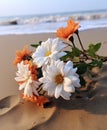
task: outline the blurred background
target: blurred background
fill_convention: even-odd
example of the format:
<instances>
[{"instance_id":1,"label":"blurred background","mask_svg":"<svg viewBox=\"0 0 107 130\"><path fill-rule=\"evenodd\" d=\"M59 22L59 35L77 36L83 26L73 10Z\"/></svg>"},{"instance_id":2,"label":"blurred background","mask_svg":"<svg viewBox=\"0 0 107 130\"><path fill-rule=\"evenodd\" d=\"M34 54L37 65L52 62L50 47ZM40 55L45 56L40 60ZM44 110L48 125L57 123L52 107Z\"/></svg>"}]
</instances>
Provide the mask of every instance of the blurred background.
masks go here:
<instances>
[{"instance_id":1,"label":"blurred background","mask_svg":"<svg viewBox=\"0 0 107 130\"><path fill-rule=\"evenodd\" d=\"M82 0L2 0L4 1L0 1L0 35L17 34L32 34L39 33L56 32L56 29L60 28L58 27L66 26L66 24L67 20L71 18L80 23L81 26L80 31L83 30L94 28L107 27L107 1L105 0L88 0L90 1Z\"/></svg>"}]
</instances>

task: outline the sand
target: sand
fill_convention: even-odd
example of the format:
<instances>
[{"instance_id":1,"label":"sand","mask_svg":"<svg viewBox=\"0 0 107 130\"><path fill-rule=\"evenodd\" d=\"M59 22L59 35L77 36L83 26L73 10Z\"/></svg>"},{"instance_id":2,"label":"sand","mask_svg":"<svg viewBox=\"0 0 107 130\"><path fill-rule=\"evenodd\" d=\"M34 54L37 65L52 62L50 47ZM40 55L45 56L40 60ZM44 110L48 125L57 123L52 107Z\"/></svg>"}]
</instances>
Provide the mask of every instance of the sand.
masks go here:
<instances>
[{"instance_id":1,"label":"sand","mask_svg":"<svg viewBox=\"0 0 107 130\"><path fill-rule=\"evenodd\" d=\"M12 35L0 36L0 54L1 58L0 62L1 66L0 73L1 71L0 82L0 118L0 130L26 130L30 129L35 130L107 130L107 65L105 64L103 68L96 75L93 79L97 82L93 83L93 88L90 94L90 98L88 98L83 94L83 98L73 99L69 101L66 101L61 98L52 102L54 103L47 108L42 108L37 106L33 103L23 101L20 97L20 94L18 90L18 86L15 80L14 81L15 73L17 68L12 64L13 60L14 59L16 50L20 50L22 49L24 45L28 45L29 49L34 49L30 47L30 44L34 43L38 43L41 39L43 41L47 40L47 38L51 37L55 37L55 34L51 33L46 33L48 34L43 34L21 35ZM101 50L98 52L102 55L107 55L107 49L106 51L107 45L107 28L100 28L98 29L93 29L87 30L80 32L80 36L82 41L83 41L84 46L87 47L89 43L93 43L102 42L103 44ZM78 40L74 41L78 44Z\"/></svg>"}]
</instances>

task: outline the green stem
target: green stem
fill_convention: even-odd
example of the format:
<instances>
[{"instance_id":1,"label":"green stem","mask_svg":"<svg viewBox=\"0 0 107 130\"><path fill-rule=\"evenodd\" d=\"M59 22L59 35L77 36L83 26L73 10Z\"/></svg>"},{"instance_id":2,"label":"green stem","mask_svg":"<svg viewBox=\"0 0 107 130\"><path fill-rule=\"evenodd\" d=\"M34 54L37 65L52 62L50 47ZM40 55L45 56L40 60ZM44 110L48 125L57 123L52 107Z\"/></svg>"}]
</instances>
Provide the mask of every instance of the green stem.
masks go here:
<instances>
[{"instance_id":1,"label":"green stem","mask_svg":"<svg viewBox=\"0 0 107 130\"><path fill-rule=\"evenodd\" d=\"M83 51L85 52L85 50L81 41L79 34L77 32L77 36L80 44Z\"/></svg>"},{"instance_id":2,"label":"green stem","mask_svg":"<svg viewBox=\"0 0 107 130\"><path fill-rule=\"evenodd\" d=\"M72 42L74 48L76 48L74 42Z\"/></svg>"},{"instance_id":3,"label":"green stem","mask_svg":"<svg viewBox=\"0 0 107 130\"><path fill-rule=\"evenodd\" d=\"M74 45L74 40L73 36L70 36L69 40L72 42L74 48L76 48L75 43Z\"/></svg>"},{"instance_id":4,"label":"green stem","mask_svg":"<svg viewBox=\"0 0 107 130\"><path fill-rule=\"evenodd\" d=\"M84 53L85 51L85 50L82 43L80 38L79 33L78 31L74 32L76 33L81 47L83 51Z\"/></svg>"},{"instance_id":5,"label":"green stem","mask_svg":"<svg viewBox=\"0 0 107 130\"><path fill-rule=\"evenodd\" d=\"M77 30L76 29L75 34L77 34L78 39L82 50L83 52L82 51L83 55L87 58L85 59L88 59L88 57L86 53L86 50L84 48L79 35L79 31Z\"/></svg>"}]
</instances>

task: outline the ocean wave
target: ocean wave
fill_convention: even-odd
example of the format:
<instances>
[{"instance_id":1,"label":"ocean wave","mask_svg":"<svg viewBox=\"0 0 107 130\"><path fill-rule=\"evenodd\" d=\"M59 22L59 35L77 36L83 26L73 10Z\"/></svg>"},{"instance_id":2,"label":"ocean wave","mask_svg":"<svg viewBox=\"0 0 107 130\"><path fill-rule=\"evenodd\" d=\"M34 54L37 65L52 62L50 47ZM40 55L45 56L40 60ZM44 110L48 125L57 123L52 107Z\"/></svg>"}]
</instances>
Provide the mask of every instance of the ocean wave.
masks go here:
<instances>
[{"instance_id":1,"label":"ocean wave","mask_svg":"<svg viewBox=\"0 0 107 130\"><path fill-rule=\"evenodd\" d=\"M11 18L3 20L0 20L0 25L17 25L32 24L46 23L59 22L64 22L71 18L77 21L91 20L95 20L107 18L107 14L102 14L103 13L99 14L83 14L85 15L81 14L77 14L61 15L56 15L42 16L43 17L37 16L27 17L27 16L23 18L24 17Z\"/></svg>"},{"instance_id":2,"label":"ocean wave","mask_svg":"<svg viewBox=\"0 0 107 130\"><path fill-rule=\"evenodd\" d=\"M18 24L18 20L16 19L12 19L10 20L6 20L0 21L0 25L17 25Z\"/></svg>"},{"instance_id":3,"label":"ocean wave","mask_svg":"<svg viewBox=\"0 0 107 130\"><path fill-rule=\"evenodd\" d=\"M6 17L0 17L0 35L15 34L28 34L43 33L52 32L56 32L56 31L59 27L63 27L67 25L66 24L67 20L71 18L80 23L81 27L79 29L80 31L83 30L87 29L103 27L107 27L107 11L103 12L97 13L79 13L65 13L61 14L45 15L39 15L41 16L34 15L24 16Z\"/></svg>"},{"instance_id":4,"label":"ocean wave","mask_svg":"<svg viewBox=\"0 0 107 130\"><path fill-rule=\"evenodd\" d=\"M73 17L74 19L79 21L86 20L96 20L100 19L104 18L102 19L107 18L107 14L91 14L89 15L74 15Z\"/></svg>"}]
</instances>

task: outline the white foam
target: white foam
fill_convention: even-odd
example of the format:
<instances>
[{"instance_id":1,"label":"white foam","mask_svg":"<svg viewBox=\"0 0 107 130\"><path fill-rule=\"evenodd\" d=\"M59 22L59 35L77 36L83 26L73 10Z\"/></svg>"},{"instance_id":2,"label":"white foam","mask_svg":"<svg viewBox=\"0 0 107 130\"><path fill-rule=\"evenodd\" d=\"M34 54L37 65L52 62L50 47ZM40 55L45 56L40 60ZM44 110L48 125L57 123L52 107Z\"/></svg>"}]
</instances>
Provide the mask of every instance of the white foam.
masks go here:
<instances>
[{"instance_id":1,"label":"white foam","mask_svg":"<svg viewBox=\"0 0 107 130\"><path fill-rule=\"evenodd\" d=\"M107 13L82 13L74 14L70 13L68 14L60 14L52 15L34 16L24 16L12 17L0 19L0 35L9 34L29 34L36 33L51 32L55 32L59 27L63 27L66 26L66 23L68 19L72 18L77 21L79 21L81 26L80 30L88 29L90 28L107 27Z\"/></svg>"}]
</instances>

